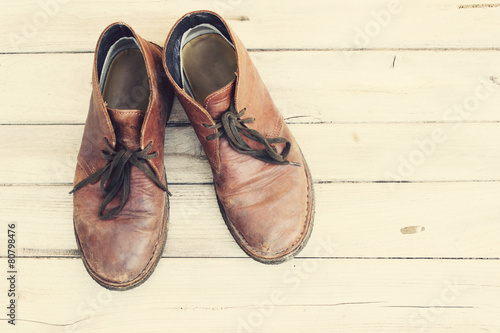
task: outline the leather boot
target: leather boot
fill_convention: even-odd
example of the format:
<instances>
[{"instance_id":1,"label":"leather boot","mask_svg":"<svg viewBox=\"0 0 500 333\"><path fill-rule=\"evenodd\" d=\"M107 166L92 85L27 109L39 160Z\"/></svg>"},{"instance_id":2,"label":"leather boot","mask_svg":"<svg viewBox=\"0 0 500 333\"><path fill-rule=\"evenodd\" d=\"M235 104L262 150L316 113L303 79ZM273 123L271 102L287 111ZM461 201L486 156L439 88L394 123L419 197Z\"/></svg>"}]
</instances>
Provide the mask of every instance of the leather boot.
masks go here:
<instances>
[{"instance_id":1,"label":"leather boot","mask_svg":"<svg viewBox=\"0 0 500 333\"><path fill-rule=\"evenodd\" d=\"M129 26L123 23L114 23L106 28L97 43L92 74L92 92L89 111L78 156L73 190L75 235L84 264L90 275L101 285L110 289L128 289L142 283L153 271L162 253L165 241L169 208L164 165L164 149L165 127L172 105L173 92L162 67L162 48L139 37Z\"/></svg>"},{"instance_id":2,"label":"leather boot","mask_svg":"<svg viewBox=\"0 0 500 333\"><path fill-rule=\"evenodd\" d=\"M214 12L198 11L187 14L176 23L170 32L165 44L163 61L169 79L203 147L213 173L215 187L220 209L228 228L241 248L255 260L270 264L280 263L294 256L303 248L311 233L313 217L313 192L311 176L305 160L297 143L276 107L242 43L224 20Z\"/></svg>"}]
</instances>

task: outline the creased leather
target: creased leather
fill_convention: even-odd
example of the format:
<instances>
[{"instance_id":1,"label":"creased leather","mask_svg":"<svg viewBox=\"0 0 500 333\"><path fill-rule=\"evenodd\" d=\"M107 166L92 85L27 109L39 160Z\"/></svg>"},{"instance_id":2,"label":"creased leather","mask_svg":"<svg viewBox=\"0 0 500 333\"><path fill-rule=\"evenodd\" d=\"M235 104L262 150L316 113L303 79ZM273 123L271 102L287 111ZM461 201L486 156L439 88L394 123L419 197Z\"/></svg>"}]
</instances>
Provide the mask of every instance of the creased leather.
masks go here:
<instances>
[{"instance_id":1,"label":"creased leather","mask_svg":"<svg viewBox=\"0 0 500 333\"><path fill-rule=\"evenodd\" d=\"M313 194L311 177L304 158L297 143L272 99L269 93L243 44L223 19L215 13L207 11L198 11L187 14L174 25L165 44L163 61L169 79L204 149L213 172L214 182L221 208L229 229L242 249L255 259L267 263L276 263L284 261L297 253L305 244L311 232L313 211ZM238 66L235 85L230 84L207 97L204 107L200 105L179 86L179 70L175 62L179 58L176 38L182 36L182 29L189 29L195 23L203 23L204 19L224 30L220 32L228 35L235 46ZM215 140L207 141L206 137L217 131L204 128L203 123L212 125L233 97L237 111L247 108L243 118L256 118L255 122L246 125L250 128L255 129L267 137L284 137L292 143L288 161L300 163L300 166L270 164L235 151L224 136ZM262 149L262 145L244 138L253 148ZM276 145L278 153L282 151L284 143Z\"/></svg>"},{"instance_id":2,"label":"creased leather","mask_svg":"<svg viewBox=\"0 0 500 333\"><path fill-rule=\"evenodd\" d=\"M74 193L74 221L75 233L84 263L91 276L100 284L111 289L127 289L144 281L150 274L161 254L165 238L168 208L167 195L143 173L133 165L131 169L130 195L123 209L114 217L108 220L99 219L98 210L104 198L99 181L84 187ZM151 140L153 144L150 153L159 152L158 157L148 161L150 168L155 172L162 183L166 184L164 165L164 149L165 127L173 99L173 92L166 78L161 62L162 52L161 48L144 40L124 23L116 23L107 27L99 39L96 49L96 54L105 32L112 27L118 24L131 32L139 42L144 57L151 90L149 104L143 120L133 116L120 115L120 111L110 110L117 123L113 124L100 92L95 57L92 78L92 92L89 111L80 148L74 182L76 184L104 166L109 162L101 158L101 151L105 150L105 137L109 140L111 146L116 147L115 127L123 142L131 145L130 149L143 149ZM121 193L108 204L108 209L119 205ZM142 123L142 128L136 127Z\"/></svg>"}]
</instances>

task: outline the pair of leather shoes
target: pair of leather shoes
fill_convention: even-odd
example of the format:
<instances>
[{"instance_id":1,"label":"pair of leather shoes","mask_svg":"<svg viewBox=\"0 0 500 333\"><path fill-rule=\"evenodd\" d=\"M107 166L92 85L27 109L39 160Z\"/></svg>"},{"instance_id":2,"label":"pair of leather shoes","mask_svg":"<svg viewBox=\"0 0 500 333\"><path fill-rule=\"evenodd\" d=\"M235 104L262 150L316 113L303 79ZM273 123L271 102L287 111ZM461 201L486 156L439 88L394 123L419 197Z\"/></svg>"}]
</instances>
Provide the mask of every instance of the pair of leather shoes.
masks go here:
<instances>
[{"instance_id":1,"label":"pair of leather shoes","mask_svg":"<svg viewBox=\"0 0 500 333\"><path fill-rule=\"evenodd\" d=\"M299 147L276 107L242 43L223 19L214 12L199 11L187 14L174 25L163 48L143 39L124 23L116 23L106 27L97 44L92 75L92 93L89 111L78 156L74 185L74 223L76 239L85 265L89 273L99 284L111 289L128 289L142 283L153 271L163 251L169 213L169 194L164 164L165 126L169 116L175 91L203 147L212 171L219 207L230 232L243 250L255 260L269 264L280 263L292 257L303 248L311 232L314 200L310 173Z\"/></svg>"}]
</instances>

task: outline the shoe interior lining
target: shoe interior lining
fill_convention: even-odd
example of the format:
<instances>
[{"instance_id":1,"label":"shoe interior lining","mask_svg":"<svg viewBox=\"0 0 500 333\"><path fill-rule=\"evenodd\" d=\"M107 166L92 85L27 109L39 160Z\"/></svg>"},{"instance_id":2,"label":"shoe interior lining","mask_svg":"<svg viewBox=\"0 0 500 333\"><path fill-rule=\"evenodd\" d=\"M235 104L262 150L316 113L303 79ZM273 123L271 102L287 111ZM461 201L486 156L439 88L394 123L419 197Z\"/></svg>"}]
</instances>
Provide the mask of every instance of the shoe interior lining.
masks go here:
<instances>
[{"instance_id":1,"label":"shoe interior lining","mask_svg":"<svg viewBox=\"0 0 500 333\"><path fill-rule=\"evenodd\" d=\"M97 49L97 74L99 81L101 81L102 71L104 67L105 60L111 58L108 57L109 53L113 54L114 52L109 52L113 45L114 45L121 39L128 37L130 37L135 40L134 34L129 27L123 24L118 24L111 25L103 34L100 43Z\"/></svg>"},{"instance_id":2,"label":"shoe interior lining","mask_svg":"<svg viewBox=\"0 0 500 333\"><path fill-rule=\"evenodd\" d=\"M212 13L206 12L195 12L187 15L174 27L166 43L164 53L166 68L176 84L181 88L184 88L181 77L180 55L181 47L181 40L184 33L188 30L202 24L209 24L216 28L228 41L233 42L226 26L218 16Z\"/></svg>"},{"instance_id":3,"label":"shoe interior lining","mask_svg":"<svg viewBox=\"0 0 500 333\"><path fill-rule=\"evenodd\" d=\"M233 44L215 27L210 24L204 23L187 30L182 36L181 40L180 57L181 79L184 90L200 104L204 105L206 97L224 87L234 79L237 68L236 55Z\"/></svg>"},{"instance_id":4,"label":"shoe interior lining","mask_svg":"<svg viewBox=\"0 0 500 333\"><path fill-rule=\"evenodd\" d=\"M104 100L109 108L116 109L137 109L146 112L149 102L150 91L148 75L143 55L139 47L137 40L133 37L122 37L110 46L102 65L99 83L101 92Z\"/></svg>"}]
</instances>

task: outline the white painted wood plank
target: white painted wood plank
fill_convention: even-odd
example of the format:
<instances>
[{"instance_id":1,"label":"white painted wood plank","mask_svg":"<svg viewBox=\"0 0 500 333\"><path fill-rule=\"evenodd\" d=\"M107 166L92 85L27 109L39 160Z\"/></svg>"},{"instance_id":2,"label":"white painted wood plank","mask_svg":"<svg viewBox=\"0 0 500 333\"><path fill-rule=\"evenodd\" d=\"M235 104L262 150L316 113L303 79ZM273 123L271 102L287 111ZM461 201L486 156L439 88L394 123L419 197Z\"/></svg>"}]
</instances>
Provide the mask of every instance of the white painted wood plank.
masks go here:
<instances>
[{"instance_id":1,"label":"white painted wood plank","mask_svg":"<svg viewBox=\"0 0 500 333\"><path fill-rule=\"evenodd\" d=\"M22 54L0 54L0 124L18 124L0 127L0 184L15 184L0 187L0 213L3 223L17 222L18 232L19 258L19 325L14 329L2 319L0 331L15 332L166 332L487 332L500 333L498 234L500 162L497 145L500 98L497 60L500 41L498 23L499 5L486 0L447 0L401 1L402 13L392 15L386 27L364 39L358 29L378 28L373 13L387 9L389 1L288 1L188 0L181 2L136 1L65 1L40 29L17 48L8 40L36 16L43 18L43 4L64 0L24 0L5 3L0 18L0 53L18 52ZM167 170L172 192L170 228L164 255L154 275L142 287L126 292L108 292L91 280L78 257L72 227L72 205L69 191L83 125L43 126L39 124L82 124L86 116L90 89L91 53L104 26L121 19L133 25L139 34L162 45L172 23L187 11L201 8L215 9L225 15L247 47L252 48L251 56L306 154L316 182L316 225L309 244L296 260L275 267L254 262L237 247L220 216L211 184L211 172L191 128L175 126L187 120L177 103L167 135ZM442 131L446 137L429 144L435 131ZM472 108L471 112L451 110L455 105ZM402 180L415 183L371 183ZM275 294L282 295L274 306L271 302ZM34 258L59 255L62 259ZM0 244L5 244L5 235L0 232ZM297 51L317 48L331 51ZM1 290L8 290L5 278ZM7 267L4 257L0 266Z\"/></svg>"},{"instance_id":2,"label":"white painted wood plank","mask_svg":"<svg viewBox=\"0 0 500 333\"><path fill-rule=\"evenodd\" d=\"M424 330L444 332L496 332L500 326L498 301L500 290L498 281L499 267L496 262L486 261L421 260L296 260L277 266L266 266L247 259L162 259L153 275L144 285L127 292L108 292L90 279L79 259L20 259L19 264L19 317L18 328L46 332L65 332L77 330L87 332L135 332L139 331L210 332L347 332L420 332ZM246 322L253 323L249 331Z\"/></svg>"},{"instance_id":3,"label":"white painted wood plank","mask_svg":"<svg viewBox=\"0 0 500 333\"><path fill-rule=\"evenodd\" d=\"M423 183L401 184L348 184L319 184L315 185L316 201L315 227L308 245L301 253L299 257L399 257L498 258L500 251L498 239L500 207L497 203L500 190L496 183ZM0 214L5 223L16 223L19 234L20 256L78 256L72 221L72 197L68 194L70 186L14 186L0 188ZM169 229L164 257L246 257L233 240L221 217L212 185L176 185L169 187L173 194L171 198ZM333 250L317 252L318 247L325 243L330 244ZM0 245L6 241L6 235L0 233Z\"/></svg>"},{"instance_id":4,"label":"white painted wood plank","mask_svg":"<svg viewBox=\"0 0 500 333\"><path fill-rule=\"evenodd\" d=\"M306 157L315 181L477 181L500 180L500 157L497 144L500 140L497 123L451 124L357 124L289 125ZM0 155L6 157L0 165L0 184L68 184L73 182L75 164L83 129L82 125L23 126L13 125L0 127ZM165 161L169 183L201 183L213 181L211 172L200 145L191 127L168 127L166 140Z\"/></svg>"},{"instance_id":5,"label":"white painted wood plank","mask_svg":"<svg viewBox=\"0 0 500 333\"><path fill-rule=\"evenodd\" d=\"M471 5L492 3L487 1L428 0L422 1L400 0L354 1L354 2L322 0L312 3L298 0L260 1L245 2L240 0L191 0L179 2L165 1L109 1L25 0L6 3L2 13L0 28L4 35L0 42L0 52L90 51L94 49L96 40L101 31L110 23L122 20L132 25L139 34L162 45L169 30L176 20L186 12L197 9L210 9L218 11L227 18L247 47L252 48L333 48L338 49L353 48L489 48L500 45L497 20L500 9L496 6L471 9ZM53 6L44 6L47 2Z\"/></svg>"},{"instance_id":6,"label":"white painted wood plank","mask_svg":"<svg viewBox=\"0 0 500 333\"><path fill-rule=\"evenodd\" d=\"M279 108L290 123L329 122L344 123L401 122L500 121L500 96L500 73L497 66L498 52L415 52L403 51L353 52L347 60L342 52L308 52L251 52L252 57ZM17 55L0 55L0 75L3 79L0 83L0 124L84 123L87 115L91 84L90 76L93 54L37 54ZM187 123L187 118L177 101L170 122L175 123ZM468 116L461 116L458 111L452 111L455 105L472 110Z\"/></svg>"}]
</instances>

